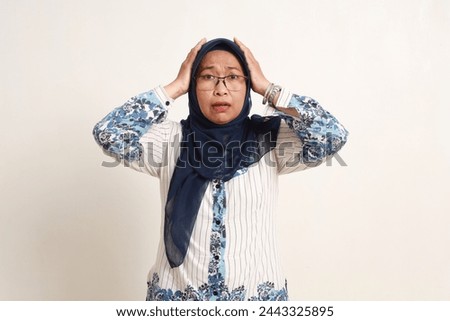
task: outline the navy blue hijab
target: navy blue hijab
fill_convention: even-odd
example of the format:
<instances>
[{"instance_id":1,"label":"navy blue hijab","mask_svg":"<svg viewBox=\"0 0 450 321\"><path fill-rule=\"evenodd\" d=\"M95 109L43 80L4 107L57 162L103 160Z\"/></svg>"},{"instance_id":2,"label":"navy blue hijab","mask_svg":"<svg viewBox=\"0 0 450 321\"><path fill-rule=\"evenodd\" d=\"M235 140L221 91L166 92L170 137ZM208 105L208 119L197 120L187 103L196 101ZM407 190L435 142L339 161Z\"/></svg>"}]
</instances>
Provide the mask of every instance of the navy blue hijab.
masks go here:
<instances>
[{"instance_id":1,"label":"navy blue hijab","mask_svg":"<svg viewBox=\"0 0 450 321\"><path fill-rule=\"evenodd\" d=\"M164 237L166 254L171 268L177 267L183 263L189 245L190 239L200 205L207 187L212 180L228 181L234 176L237 170L247 167L260 160L262 156L275 147L280 121L280 117L266 117L256 116L248 117L251 107L251 91L250 73L243 53L235 43L227 39L218 38L204 44L198 53L193 63L188 93L189 103L189 117L181 122L183 137L180 147L181 151L170 183L165 210ZM241 113L231 122L221 125L216 124L208 120L202 113L198 103L196 92L196 78L201 61L207 53L216 50L223 50L232 53L240 62L244 75L248 77L246 83L246 96Z\"/></svg>"}]
</instances>

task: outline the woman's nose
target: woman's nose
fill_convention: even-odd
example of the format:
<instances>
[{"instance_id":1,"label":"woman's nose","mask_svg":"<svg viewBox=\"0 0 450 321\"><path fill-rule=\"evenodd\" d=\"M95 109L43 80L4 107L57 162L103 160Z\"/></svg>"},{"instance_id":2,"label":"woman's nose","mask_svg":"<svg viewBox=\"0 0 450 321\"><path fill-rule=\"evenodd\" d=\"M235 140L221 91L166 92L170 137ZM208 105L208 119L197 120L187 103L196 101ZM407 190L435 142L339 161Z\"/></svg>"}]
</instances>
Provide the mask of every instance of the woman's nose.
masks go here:
<instances>
[{"instance_id":1,"label":"woman's nose","mask_svg":"<svg viewBox=\"0 0 450 321\"><path fill-rule=\"evenodd\" d=\"M214 92L219 95L223 95L228 93L228 90L226 86L225 79L219 79L218 82L215 87Z\"/></svg>"}]
</instances>

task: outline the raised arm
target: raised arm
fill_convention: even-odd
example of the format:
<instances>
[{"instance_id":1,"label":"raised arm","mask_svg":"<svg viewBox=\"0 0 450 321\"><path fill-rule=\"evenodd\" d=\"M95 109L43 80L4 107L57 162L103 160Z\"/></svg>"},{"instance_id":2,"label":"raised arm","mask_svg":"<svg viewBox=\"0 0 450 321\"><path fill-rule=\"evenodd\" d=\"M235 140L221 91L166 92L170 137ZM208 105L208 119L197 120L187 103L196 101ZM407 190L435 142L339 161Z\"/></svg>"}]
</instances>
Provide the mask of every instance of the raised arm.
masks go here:
<instances>
[{"instance_id":1,"label":"raised arm","mask_svg":"<svg viewBox=\"0 0 450 321\"><path fill-rule=\"evenodd\" d=\"M274 106L280 115L284 120L281 125L278 137L276 150L278 169L280 173L286 173L319 165L327 158L332 156L346 143L348 133L346 129L339 123L335 117L321 107L319 103L310 97L292 94L286 90L279 91L275 90L273 95L270 99L270 104ZM263 96L267 96L267 90L274 88L264 75L260 66L250 50L240 41L235 38L235 42L240 46L244 53L250 70L252 86L253 91Z\"/></svg>"},{"instance_id":2,"label":"raised arm","mask_svg":"<svg viewBox=\"0 0 450 321\"><path fill-rule=\"evenodd\" d=\"M121 106L116 108L95 125L93 132L95 140L103 149L105 153L127 164L133 168L141 170L145 169L153 175L158 176L158 170L152 169L148 159L154 160L150 163L161 164L165 160L159 159L155 161L153 153L157 154L157 158L163 154L164 141L171 139L168 135L177 131L172 130L175 125L163 126L158 127L167 117L168 108L175 99L186 93L188 89L192 64L198 52L207 39L202 39L189 53L182 64L175 80L164 87L159 87L131 98ZM148 133L151 128L156 128L156 132ZM147 162L142 164L144 157L148 157Z\"/></svg>"},{"instance_id":3,"label":"raised arm","mask_svg":"<svg viewBox=\"0 0 450 321\"><path fill-rule=\"evenodd\" d=\"M116 108L108 114L99 122L95 126L93 130L94 137L97 143L103 148L104 152L116 158L130 163L140 160L144 152L144 148L140 141L141 137L147 132L152 125L162 122L167 116L167 107L172 103L168 100L163 88L159 87L155 89L138 95L131 98L121 106Z\"/></svg>"},{"instance_id":4,"label":"raised arm","mask_svg":"<svg viewBox=\"0 0 450 321\"><path fill-rule=\"evenodd\" d=\"M320 165L324 161L338 152L347 141L348 132L338 120L330 113L322 108L317 101L309 97L290 93L286 90L283 90L278 98L277 105L277 110L283 110L278 114L285 120L285 125L281 126L277 144L277 159L279 172L283 174Z\"/></svg>"}]
</instances>

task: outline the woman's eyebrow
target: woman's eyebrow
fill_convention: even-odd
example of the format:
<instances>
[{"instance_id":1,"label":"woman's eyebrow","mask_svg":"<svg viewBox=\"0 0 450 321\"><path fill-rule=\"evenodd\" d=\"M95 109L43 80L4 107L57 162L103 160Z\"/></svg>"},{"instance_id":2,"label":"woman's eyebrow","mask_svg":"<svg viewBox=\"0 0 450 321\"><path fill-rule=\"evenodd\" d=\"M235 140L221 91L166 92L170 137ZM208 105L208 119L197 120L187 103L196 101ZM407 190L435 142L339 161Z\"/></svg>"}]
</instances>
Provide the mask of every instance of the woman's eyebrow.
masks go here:
<instances>
[{"instance_id":1,"label":"woman's eyebrow","mask_svg":"<svg viewBox=\"0 0 450 321\"><path fill-rule=\"evenodd\" d=\"M205 70L209 70L214 68L214 66L209 66L205 67L200 67L199 72L201 72Z\"/></svg>"},{"instance_id":2,"label":"woman's eyebrow","mask_svg":"<svg viewBox=\"0 0 450 321\"><path fill-rule=\"evenodd\" d=\"M236 70L241 71L241 68L237 67L229 66L227 66L227 69Z\"/></svg>"}]
</instances>

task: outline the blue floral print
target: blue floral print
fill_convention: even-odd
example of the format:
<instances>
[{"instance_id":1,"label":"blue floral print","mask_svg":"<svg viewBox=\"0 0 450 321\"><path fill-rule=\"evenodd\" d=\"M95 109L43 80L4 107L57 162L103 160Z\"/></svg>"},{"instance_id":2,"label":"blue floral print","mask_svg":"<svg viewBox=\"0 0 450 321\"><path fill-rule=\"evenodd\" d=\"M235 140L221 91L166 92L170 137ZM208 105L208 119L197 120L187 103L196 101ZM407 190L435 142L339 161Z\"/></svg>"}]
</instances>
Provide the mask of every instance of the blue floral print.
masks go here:
<instances>
[{"instance_id":1,"label":"blue floral print","mask_svg":"<svg viewBox=\"0 0 450 321\"><path fill-rule=\"evenodd\" d=\"M153 123L160 123L167 118L167 110L157 97L154 89L131 98L122 106L115 109L97 124L94 128L93 133L97 142L105 151L129 162L139 160L142 156L143 148L139 141L140 137L146 133ZM312 165L319 164L328 157L333 155L346 143L348 132L328 111L324 110L318 102L310 97L293 94L287 107L296 109L300 118L296 118L280 112L280 115L304 144L301 152L302 162Z\"/></svg>"},{"instance_id":2,"label":"blue floral print","mask_svg":"<svg viewBox=\"0 0 450 321\"><path fill-rule=\"evenodd\" d=\"M180 290L164 289L159 286L159 277L157 273L154 273L151 282L148 283L147 301L211 301L213 296L219 301L245 301L246 290L244 286L241 286L231 291L230 292L226 285L222 285L220 289L220 296L215 296L211 293L214 291L212 286L205 283L197 289L189 285L182 291ZM271 282L265 282L257 286L257 295L251 297L246 300L251 301L287 301L288 299L287 286L279 290L274 289L274 284Z\"/></svg>"},{"instance_id":3,"label":"blue floral print","mask_svg":"<svg viewBox=\"0 0 450 321\"><path fill-rule=\"evenodd\" d=\"M93 134L97 142L105 151L129 162L142 159L143 148L139 141L140 137L145 134L153 123L161 123L167 116L167 109L161 104L154 91L149 91L131 98L122 106L115 109L103 119L94 127Z\"/></svg>"},{"instance_id":4,"label":"blue floral print","mask_svg":"<svg viewBox=\"0 0 450 321\"><path fill-rule=\"evenodd\" d=\"M302 153L301 155L303 163L311 165L317 165L330 156L336 153L346 142L348 133L346 129L337 121L335 117L321 107L319 103L310 97L297 95L293 94L288 106L288 108L295 108L299 115L298 119L282 113L279 114L296 134L303 143Z\"/></svg>"},{"instance_id":5,"label":"blue floral print","mask_svg":"<svg viewBox=\"0 0 450 321\"><path fill-rule=\"evenodd\" d=\"M208 272L209 274L208 279L208 283L211 287L212 293L210 300L220 300L222 295L222 289L225 289L224 280L226 271L225 270L224 253L226 245L226 231L224 219L226 212L226 205L225 184L220 180L217 179L212 181L213 195L213 219L212 230L210 240L210 262Z\"/></svg>"},{"instance_id":6,"label":"blue floral print","mask_svg":"<svg viewBox=\"0 0 450 321\"><path fill-rule=\"evenodd\" d=\"M205 283L198 288L188 285L183 289L176 290L161 288L159 275L154 272L148 284L147 300L181 301L192 300L230 300L241 301L245 300L262 301L288 300L287 284L281 289L275 287L273 282L267 281L258 285L256 289L248 289L243 285L230 290L225 282L226 270L224 255L227 243L225 222L226 214L226 192L224 183L218 180L212 182L213 204L212 212L213 218L210 241L210 258L208 268L208 277ZM163 122L167 116L167 110L154 89L129 99L124 105L115 109L97 124L92 132L98 144L108 153L122 160L129 162L141 160L143 155L143 146L139 143L140 139L149 129L154 124ZM298 119L280 112L279 114L302 142L302 146L300 151L301 162L313 166L320 164L323 160L337 152L346 142L348 132L331 114L323 109L314 99L293 94L287 108L295 108L299 115ZM236 172L235 176L246 174L248 168L244 168Z\"/></svg>"},{"instance_id":7,"label":"blue floral print","mask_svg":"<svg viewBox=\"0 0 450 321\"><path fill-rule=\"evenodd\" d=\"M210 259L208 273L208 283L205 283L196 290L190 285L186 287L184 291L179 290L175 291L171 289L163 289L159 287L159 276L155 272L152 277L152 281L148 285L147 300L160 300L179 301L189 300L228 301L244 301L246 296L247 291L244 286L240 286L230 291L228 287L225 283L225 278L226 272L225 268L224 253L226 246L226 229L224 220L226 213L226 196L225 185L222 181L217 179L212 181L213 199L213 218L212 231L210 239ZM257 286L257 295L249 298L247 300L258 301L284 301L288 300L287 287L280 290L275 290L273 282L265 282Z\"/></svg>"}]
</instances>

